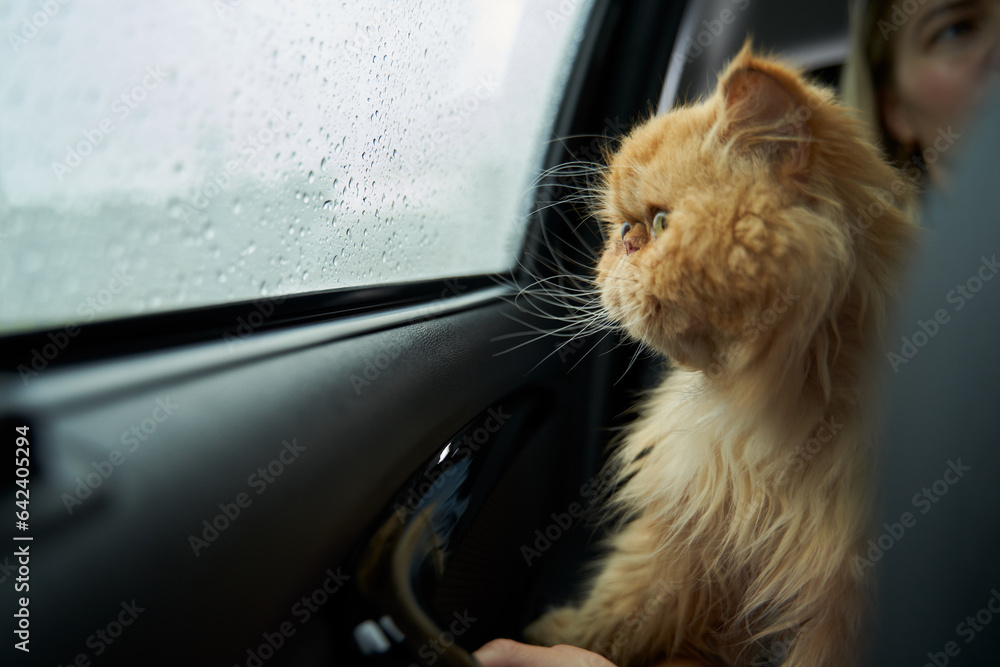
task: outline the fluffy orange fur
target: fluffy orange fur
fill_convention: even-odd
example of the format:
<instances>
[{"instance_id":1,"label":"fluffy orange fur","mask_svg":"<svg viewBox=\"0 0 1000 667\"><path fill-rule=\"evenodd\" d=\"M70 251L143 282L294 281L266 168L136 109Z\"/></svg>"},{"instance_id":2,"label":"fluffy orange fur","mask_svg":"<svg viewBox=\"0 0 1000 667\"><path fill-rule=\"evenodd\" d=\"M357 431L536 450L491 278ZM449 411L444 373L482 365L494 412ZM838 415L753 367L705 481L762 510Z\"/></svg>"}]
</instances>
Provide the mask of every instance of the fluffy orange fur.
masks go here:
<instances>
[{"instance_id":1,"label":"fluffy orange fur","mask_svg":"<svg viewBox=\"0 0 1000 667\"><path fill-rule=\"evenodd\" d=\"M676 368L648 398L614 456L621 485L609 502L624 517L580 605L549 611L525 631L536 644L568 643L600 652L619 665L643 665L668 657L692 658L718 665L782 664L791 667L844 667L856 664L860 627L869 600L865 572L855 561L871 531L875 389L871 371L891 298L915 231L900 207L913 188L865 138L863 130L830 91L807 82L797 70L754 54L747 44L724 71L712 97L652 118L632 131L608 162L598 215L607 226L607 242L595 275L605 310L628 334L670 358ZM653 227L659 212L666 213L663 229Z\"/></svg>"}]
</instances>

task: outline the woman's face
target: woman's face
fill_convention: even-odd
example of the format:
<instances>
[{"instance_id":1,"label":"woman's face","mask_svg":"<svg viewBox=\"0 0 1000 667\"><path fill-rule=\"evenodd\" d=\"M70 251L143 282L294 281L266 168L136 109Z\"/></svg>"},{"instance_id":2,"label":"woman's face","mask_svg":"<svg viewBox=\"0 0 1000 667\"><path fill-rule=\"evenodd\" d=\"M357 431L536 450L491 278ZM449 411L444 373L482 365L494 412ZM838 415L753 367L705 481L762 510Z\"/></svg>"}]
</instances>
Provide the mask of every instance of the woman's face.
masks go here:
<instances>
[{"instance_id":1,"label":"woman's face","mask_svg":"<svg viewBox=\"0 0 1000 667\"><path fill-rule=\"evenodd\" d=\"M965 121L989 88L997 66L1000 37L1000 0L927 0L923 2L895 2L898 9L889 24L883 25L882 33L892 40L894 86L884 93L883 106L886 127L903 146L923 152L925 160L931 166L957 139ZM912 9L912 14L907 14L903 8ZM890 24L899 30L889 31Z\"/></svg>"}]
</instances>

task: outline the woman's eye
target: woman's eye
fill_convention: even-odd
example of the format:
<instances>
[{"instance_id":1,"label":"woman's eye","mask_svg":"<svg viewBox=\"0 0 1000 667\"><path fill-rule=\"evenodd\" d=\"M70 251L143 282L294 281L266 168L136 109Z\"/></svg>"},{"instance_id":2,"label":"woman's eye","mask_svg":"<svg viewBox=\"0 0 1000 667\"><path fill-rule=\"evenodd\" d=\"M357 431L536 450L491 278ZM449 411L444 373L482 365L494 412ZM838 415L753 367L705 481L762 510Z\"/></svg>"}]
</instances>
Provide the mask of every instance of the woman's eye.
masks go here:
<instances>
[{"instance_id":1,"label":"woman's eye","mask_svg":"<svg viewBox=\"0 0 1000 667\"><path fill-rule=\"evenodd\" d=\"M622 224L621 231L621 238L624 239L624 238L631 229L631 227L630 223L626 222Z\"/></svg>"},{"instance_id":2,"label":"woman's eye","mask_svg":"<svg viewBox=\"0 0 1000 667\"><path fill-rule=\"evenodd\" d=\"M952 22L935 34L932 40L932 44L939 44L948 42L959 38L975 30L975 23L971 18L958 21Z\"/></svg>"},{"instance_id":3,"label":"woman's eye","mask_svg":"<svg viewBox=\"0 0 1000 667\"><path fill-rule=\"evenodd\" d=\"M652 235L654 239L668 227L668 216L670 214L666 211L660 211L655 214L652 223Z\"/></svg>"}]
</instances>

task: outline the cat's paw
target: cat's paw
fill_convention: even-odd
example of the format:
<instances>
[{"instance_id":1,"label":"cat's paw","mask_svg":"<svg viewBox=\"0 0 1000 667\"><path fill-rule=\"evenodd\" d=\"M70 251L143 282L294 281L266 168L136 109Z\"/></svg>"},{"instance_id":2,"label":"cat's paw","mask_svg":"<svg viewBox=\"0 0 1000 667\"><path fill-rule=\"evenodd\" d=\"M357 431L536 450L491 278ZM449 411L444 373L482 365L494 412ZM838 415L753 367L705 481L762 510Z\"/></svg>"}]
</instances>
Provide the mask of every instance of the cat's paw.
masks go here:
<instances>
[{"instance_id":1,"label":"cat's paw","mask_svg":"<svg viewBox=\"0 0 1000 667\"><path fill-rule=\"evenodd\" d=\"M547 612L524 629L524 637L530 642L537 645L550 646L558 644L566 644L577 645L576 637L580 629L578 609L569 607L561 607Z\"/></svg>"}]
</instances>

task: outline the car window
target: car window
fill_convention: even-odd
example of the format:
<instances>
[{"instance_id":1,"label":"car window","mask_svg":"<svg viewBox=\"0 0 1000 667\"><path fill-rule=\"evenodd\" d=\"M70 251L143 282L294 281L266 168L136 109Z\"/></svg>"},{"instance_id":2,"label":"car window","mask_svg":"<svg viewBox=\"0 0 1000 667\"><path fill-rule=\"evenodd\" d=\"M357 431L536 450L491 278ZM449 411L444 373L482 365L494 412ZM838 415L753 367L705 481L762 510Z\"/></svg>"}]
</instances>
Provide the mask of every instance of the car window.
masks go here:
<instances>
[{"instance_id":1,"label":"car window","mask_svg":"<svg viewBox=\"0 0 1000 667\"><path fill-rule=\"evenodd\" d=\"M433 3L230 0L151 0L140 5L124 0L82 4L25 0L5 3L0 15L9 52L0 62L0 279L4 289L0 332L22 331L93 320L338 288L504 271L512 266L521 247L531 190L591 2L558 0L453 0Z\"/></svg>"}]
</instances>

